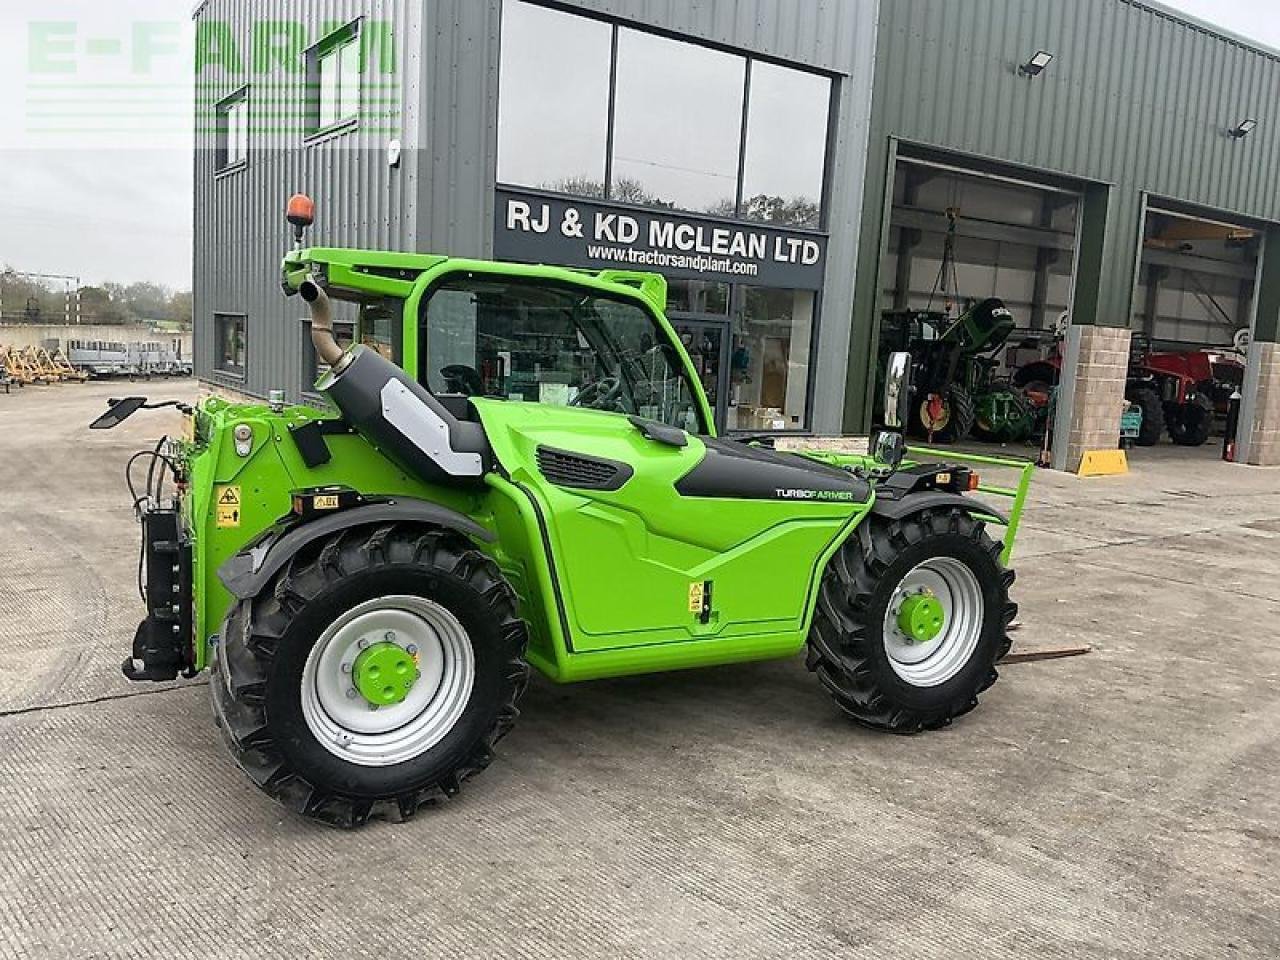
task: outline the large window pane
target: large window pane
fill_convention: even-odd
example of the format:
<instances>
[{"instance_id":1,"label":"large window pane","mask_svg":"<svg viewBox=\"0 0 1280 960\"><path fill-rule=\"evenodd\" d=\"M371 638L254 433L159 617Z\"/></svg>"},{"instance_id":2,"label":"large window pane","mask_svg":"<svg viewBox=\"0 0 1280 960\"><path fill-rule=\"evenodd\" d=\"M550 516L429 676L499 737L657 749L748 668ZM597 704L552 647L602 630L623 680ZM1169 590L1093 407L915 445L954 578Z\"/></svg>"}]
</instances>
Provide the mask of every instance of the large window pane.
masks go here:
<instances>
[{"instance_id":1,"label":"large window pane","mask_svg":"<svg viewBox=\"0 0 1280 960\"><path fill-rule=\"evenodd\" d=\"M812 291L751 287L744 287L742 313L734 320L730 376L731 387L728 426L729 430L762 431L803 429L806 424L806 400L811 339L814 315L815 295Z\"/></svg>"},{"instance_id":2,"label":"large window pane","mask_svg":"<svg viewBox=\"0 0 1280 960\"><path fill-rule=\"evenodd\" d=\"M729 215L734 211L740 146L745 60L737 56L628 29L619 30L612 197L620 201Z\"/></svg>"},{"instance_id":3,"label":"large window pane","mask_svg":"<svg viewBox=\"0 0 1280 960\"><path fill-rule=\"evenodd\" d=\"M506 0L502 16L499 110L498 178L502 182L601 198L604 187L612 29L605 23L513 0Z\"/></svg>"},{"instance_id":4,"label":"large window pane","mask_svg":"<svg viewBox=\"0 0 1280 960\"><path fill-rule=\"evenodd\" d=\"M830 80L816 75L757 61L752 65L744 176L742 216L749 219L806 227L818 228L830 97Z\"/></svg>"},{"instance_id":5,"label":"large window pane","mask_svg":"<svg viewBox=\"0 0 1280 960\"><path fill-rule=\"evenodd\" d=\"M727 315L729 309L730 287L727 283L672 278L668 282L667 312L717 315L722 316Z\"/></svg>"}]
</instances>

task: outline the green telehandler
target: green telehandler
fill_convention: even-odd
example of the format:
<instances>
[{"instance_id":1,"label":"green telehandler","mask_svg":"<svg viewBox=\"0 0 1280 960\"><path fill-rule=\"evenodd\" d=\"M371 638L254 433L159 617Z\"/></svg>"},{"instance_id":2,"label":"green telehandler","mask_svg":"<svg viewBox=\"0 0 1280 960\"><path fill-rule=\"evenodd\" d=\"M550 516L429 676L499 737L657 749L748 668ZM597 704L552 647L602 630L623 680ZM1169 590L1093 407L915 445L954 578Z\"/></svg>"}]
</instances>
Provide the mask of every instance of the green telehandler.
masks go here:
<instances>
[{"instance_id":1,"label":"green telehandler","mask_svg":"<svg viewBox=\"0 0 1280 960\"><path fill-rule=\"evenodd\" d=\"M164 681L209 670L214 716L237 763L264 792L304 816L347 828L376 817L399 820L446 796L491 762L496 742L512 728L531 667L559 683L807 654L807 664L843 710L861 724L902 733L942 727L974 707L1008 648L1013 572L1006 567L1026 489L989 488L1017 497L1008 518L967 492L982 488L970 466L909 461L900 428L910 399L908 356L893 356L886 381L889 404L871 456L778 452L761 442L717 438L706 396L664 311L666 283L660 275L497 263L429 255L302 247L313 204L299 194L289 206L297 244L283 261L283 290L307 303L323 404L305 406L208 398L183 410L188 432L137 455L152 468L134 503L142 523L146 613L122 670L133 680ZM93 427L108 429L150 402L136 397L114 402ZM334 335L335 300L356 315L348 347ZM1006 527L1002 543L987 533L989 523Z\"/></svg>"}]
</instances>

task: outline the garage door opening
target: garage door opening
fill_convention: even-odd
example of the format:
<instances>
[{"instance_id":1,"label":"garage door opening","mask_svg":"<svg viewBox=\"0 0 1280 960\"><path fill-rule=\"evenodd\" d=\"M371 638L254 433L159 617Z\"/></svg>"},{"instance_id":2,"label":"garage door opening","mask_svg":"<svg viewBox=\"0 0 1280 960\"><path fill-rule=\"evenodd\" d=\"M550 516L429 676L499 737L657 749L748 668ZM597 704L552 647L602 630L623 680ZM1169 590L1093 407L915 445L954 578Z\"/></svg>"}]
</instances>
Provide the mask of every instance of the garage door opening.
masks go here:
<instances>
[{"instance_id":1,"label":"garage door opening","mask_svg":"<svg viewBox=\"0 0 1280 960\"><path fill-rule=\"evenodd\" d=\"M1153 203L1147 207L1143 222L1141 256L1130 323L1133 334L1126 399L1143 414L1135 447L1151 456L1187 455L1210 459L1219 456L1232 396L1241 390L1252 321L1261 233L1254 226Z\"/></svg>"},{"instance_id":2,"label":"garage door opening","mask_svg":"<svg viewBox=\"0 0 1280 960\"><path fill-rule=\"evenodd\" d=\"M899 156L896 163L887 243L882 255L878 370L883 370L888 351L907 350L913 354L916 391L909 431L924 441L978 446L996 444L1029 456L1047 450L1057 392L1062 344L1068 322L1081 203L1080 192L1064 186L1011 177L943 161Z\"/></svg>"}]
</instances>

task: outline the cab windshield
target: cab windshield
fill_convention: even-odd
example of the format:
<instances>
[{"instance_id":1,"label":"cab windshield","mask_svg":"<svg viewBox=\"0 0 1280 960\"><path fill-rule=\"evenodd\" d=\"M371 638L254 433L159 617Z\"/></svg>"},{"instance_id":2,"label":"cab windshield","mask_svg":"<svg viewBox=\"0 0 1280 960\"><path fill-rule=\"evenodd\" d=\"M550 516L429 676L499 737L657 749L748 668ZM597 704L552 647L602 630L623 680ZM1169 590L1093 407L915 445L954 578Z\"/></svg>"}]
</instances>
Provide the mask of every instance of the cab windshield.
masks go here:
<instances>
[{"instance_id":1,"label":"cab windshield","mask_svg":"<svg viewBox=\"0 0 1280 960\"><path fill-rule=\"evenodd\" d=\"M423 307L422 338L425 343L420 378L434 392L583 407L632 414L698 433L705 432L699 407L676 349L669 344L651 314L637 304L570 285L470 274L450 278L433 290Z\"/></svg>"}]
</instances>

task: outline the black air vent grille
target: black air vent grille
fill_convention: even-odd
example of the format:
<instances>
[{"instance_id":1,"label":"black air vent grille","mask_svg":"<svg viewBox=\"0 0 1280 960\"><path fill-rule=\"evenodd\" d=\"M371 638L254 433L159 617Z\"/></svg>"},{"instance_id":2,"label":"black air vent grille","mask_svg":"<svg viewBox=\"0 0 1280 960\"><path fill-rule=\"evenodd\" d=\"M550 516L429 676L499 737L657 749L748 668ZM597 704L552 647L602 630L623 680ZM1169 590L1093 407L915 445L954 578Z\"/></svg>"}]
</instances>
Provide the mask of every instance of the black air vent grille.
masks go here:
<instances>
[{"instance_id":1,"label":"black air vent grille","mask_svg":"<svg viewBox=\"0 0 1280 960\"><path fill-rule=\"evenodd\" d=\"M537 464L544 477L553 484L566 487L599 490L617 490L631 477L632 469L626 464L539 445L536 452Z\"/></svg>"}]
</instances>

